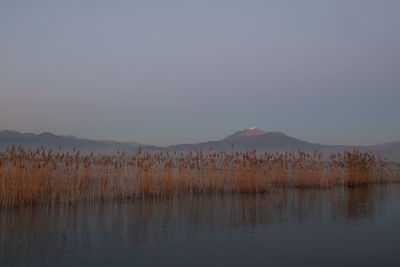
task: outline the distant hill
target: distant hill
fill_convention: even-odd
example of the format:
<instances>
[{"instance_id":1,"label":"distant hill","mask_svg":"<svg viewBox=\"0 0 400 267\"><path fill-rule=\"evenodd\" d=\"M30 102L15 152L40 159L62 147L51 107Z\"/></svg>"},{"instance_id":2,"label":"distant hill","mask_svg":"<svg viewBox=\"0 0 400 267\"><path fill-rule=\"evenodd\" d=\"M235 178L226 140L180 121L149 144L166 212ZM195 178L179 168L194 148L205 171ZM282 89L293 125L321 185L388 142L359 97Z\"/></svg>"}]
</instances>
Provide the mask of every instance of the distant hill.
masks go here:
<instances>
[{"instance_id":1,"label":"distant hill","mask_svg":"<svg viewBox=\"0 0 400 267\"><path fill-rule=\"evenodd\" d=\"M259 152L276 152L295 151L299 150L304 151L309 151L318 150L327 153L337 153L345 151L349 151L358 150L377 154L392 160L400 161L400 142L395 142L369 146L350 146L317 144L308 142L288 136L281 132L266 132L256 128L248 128L236 132L219 141L211 141L194 144L183 144L170 146L164 149L171 151L183 152L193 150L193 149L205 151L211 148L214 150L241 151L250 150L256 150Z\"/></svg>"},{"instance_id":2,"label":"distant hill","mask_svg":"<svg viewBox=\"0 0 400 267\"><path fill-rule=\"evenodd\" d=\"M381 144L375 145L367 147L369 150L377 154L381 154L390 159L393 159L400 162L400 141L394 141L396 142L392 142Z\"/></svg>"},{"instance_id":3,"label":"distant hill","mask_svg":"<svg viewBox=\"0 0 400 267\"><path fill-rule=\"evenodd\" d=\"M39 148L42 146L47 149L57 149L61 146L64 151L68 151L73 150L74 147L78 149L82 152L92 152L113 153L117 151L117 150L134 151L140 146L140 144L133 142L98 141L88 139L78 138L74 136L61 136L46 132L40 134L26 133L22 133L14 131L7 130L3 131L0 131L0 150L4 150L11 145L15 145L33 149Z\"/></svg>"},{"instance_id":4,"label":"distant hill","mask_svg":"<svg viewBox=\"0 0 400 267\"><path fill-rule=\"evenodd\" d=\"M236 132L226 137L219 141L211 141L193 144L182 144L165 147L159 147L140 144L133 142L99 141L74 137L75 136L61 136L46 132L41 134L23 133L8 130L4 131L0 131L0 151L5 149L11 145L15 145L33 149L41 147L56 149L61 146L64 151L70 151L75 147L84 153L88 152L103 153L114 153L118 150L128 152L137 150L139 146L148 151L156 151L187 152L194 149L204 151L206 151L211 148L215 151L221 150L232 151L256 150L261 153L265 152L306 151L318 150L327 153L337 153L345 151L360 150L360 151L371 152L391 160L400 161L400 141L368 146L340 146L317 144L308 142L288 136L281 132L266 132L256 128L248 128Z\"/></svg>"},{"instance_id":5,"label":"distant hill","mask_svg":"<svg viewBox=\"0 0 400 267\"><path fill-rule=\"evenodd\" d=\"M214 141L195 144L184 144L167 147L168 150L177 151L196 149L201 150L206 150L210 148L217 150L237 150L241 151L246 150L252 150L254 149L261 152L268 151L273 151L304 150L314 149L315 145L286 135L280 132L265 132L256 128L247 128L249 129L244 129L226 137L220 141Z\"/></svg>"}]
</instances>

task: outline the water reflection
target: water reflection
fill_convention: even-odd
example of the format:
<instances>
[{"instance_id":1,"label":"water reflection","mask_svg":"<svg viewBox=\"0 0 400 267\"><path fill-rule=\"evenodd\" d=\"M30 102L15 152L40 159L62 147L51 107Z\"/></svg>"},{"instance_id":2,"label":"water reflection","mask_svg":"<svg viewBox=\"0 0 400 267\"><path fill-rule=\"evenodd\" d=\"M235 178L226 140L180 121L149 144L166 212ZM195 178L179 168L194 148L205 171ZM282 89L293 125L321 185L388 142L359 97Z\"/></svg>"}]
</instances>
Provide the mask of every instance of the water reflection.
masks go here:
<instances>
[{"instance_id":1,"label":"water reflection","mask_svg":"<svg viewBox=\"0 0 400 267\"><path fill-rule=\"evenodd\" d=\"M391 186L378 186L350 189L320 190L286 190L274 192L266 195L204 196L166 200L157 199L120 204L94 205L82 205L78 207L43 209L31 209L0 212L0 265L25 264L24 260L32 261L36 257L54 257L54 253L70 250L77 254L86 249L104 246L141 246L147 243L183 236L189 237L194 234L205 232L243 232L252 233L259 227L267 227L275 225L301 225L309 222L318 223L337 221L349 224L357 224L373 218L381 212L381 204L400 197L400 186ZM47 256L50 247L53 254Z\"/></svg>"}]
</instances>

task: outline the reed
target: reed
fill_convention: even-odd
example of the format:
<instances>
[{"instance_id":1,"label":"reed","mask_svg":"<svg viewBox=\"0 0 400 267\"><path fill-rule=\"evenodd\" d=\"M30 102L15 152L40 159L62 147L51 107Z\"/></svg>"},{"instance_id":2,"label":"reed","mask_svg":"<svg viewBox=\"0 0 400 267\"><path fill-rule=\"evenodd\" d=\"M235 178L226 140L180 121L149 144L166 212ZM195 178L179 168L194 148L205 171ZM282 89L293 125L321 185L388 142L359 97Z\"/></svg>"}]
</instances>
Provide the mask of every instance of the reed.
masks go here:
<instances>
[{"instance_id":1,"label":"reed","mask_svg":"<svg viewBox=\"0 0 400 267\"><path fill-rule=\"evenodd\" d=\"M75 149L72 153L42 149L32 150L13 146L0 153L0 208L14 208L28 206L76 205L80 203L103 203L107 201L124 202L133 199L152 198L168 198L204 194L226 194L247 193L251 194L262 193L279 188L320 188L365 186L376 184L400 182L400 165L389 162L373 154L357 151L326 155L317 151L310 153L303 152L269 153L259 154L255 151L237 152L192 151L188 153L178 155L168 152L150 153L139 150L130 155L120 152L110 155L84 155Z\"/></svg>"}]
</instances>

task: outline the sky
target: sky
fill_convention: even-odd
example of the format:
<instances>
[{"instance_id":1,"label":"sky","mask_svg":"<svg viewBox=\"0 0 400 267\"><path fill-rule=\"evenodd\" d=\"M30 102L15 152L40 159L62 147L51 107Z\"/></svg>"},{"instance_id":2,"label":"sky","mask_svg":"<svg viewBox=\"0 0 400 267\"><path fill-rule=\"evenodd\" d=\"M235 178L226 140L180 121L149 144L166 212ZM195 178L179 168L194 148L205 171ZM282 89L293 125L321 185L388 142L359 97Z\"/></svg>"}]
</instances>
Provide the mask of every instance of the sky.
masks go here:
<instances>
[{"instance_id":1,"label":"sky","mask_svg":"<svg viewBox=\"0 0 400 267\"><path fill-rule=\"evenodd\" d=\"M281 131L291 136L307 141L328 144L364 145L400 140L400 1L396 0L261 0L139 1L38 0L32 1L0 0L0 130L8 129L37 133L48 131L59 134L99 139L127 140L156 145L166 145L214 140L218 140L242 128L255 127L268 131Z\"/></svg>"}]
</instances>

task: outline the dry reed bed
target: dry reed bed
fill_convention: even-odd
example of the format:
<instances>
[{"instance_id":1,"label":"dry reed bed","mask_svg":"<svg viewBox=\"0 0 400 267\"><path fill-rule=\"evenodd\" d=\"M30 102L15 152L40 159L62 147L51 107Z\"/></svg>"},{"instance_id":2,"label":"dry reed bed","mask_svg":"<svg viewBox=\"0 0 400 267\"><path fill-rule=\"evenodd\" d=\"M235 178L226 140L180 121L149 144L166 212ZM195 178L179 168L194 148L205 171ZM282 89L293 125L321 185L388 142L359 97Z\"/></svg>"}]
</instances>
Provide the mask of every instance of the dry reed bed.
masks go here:
<instances>
[{"instance_id":1,"label":"dry reed bed","mask_svg":"<svg viewBox=\"0 0 400 267\"><path fill-rule=\"evenodd\" d=\"M127 155L123 152L112 155L82 155L78 150L71 153L40 149L33 151L14 146L0 153L0 208L32 206L52 206L61 204L102 203L109 200L120 201L150 197L171 197L215 193L223 194L246 193L262 193L278 188L294 187L303 188L312 187L316 188L351 187L376 184L400 182L400 165L389 162L372 154L356 151L326 156L317 151L310 153L301 152L273 153L258 154L254 151L240 152L207 152L195 151L178 155L164 152L156 153L143 152L139 150L131 155Z\"/></svg>"}]
</instances>

